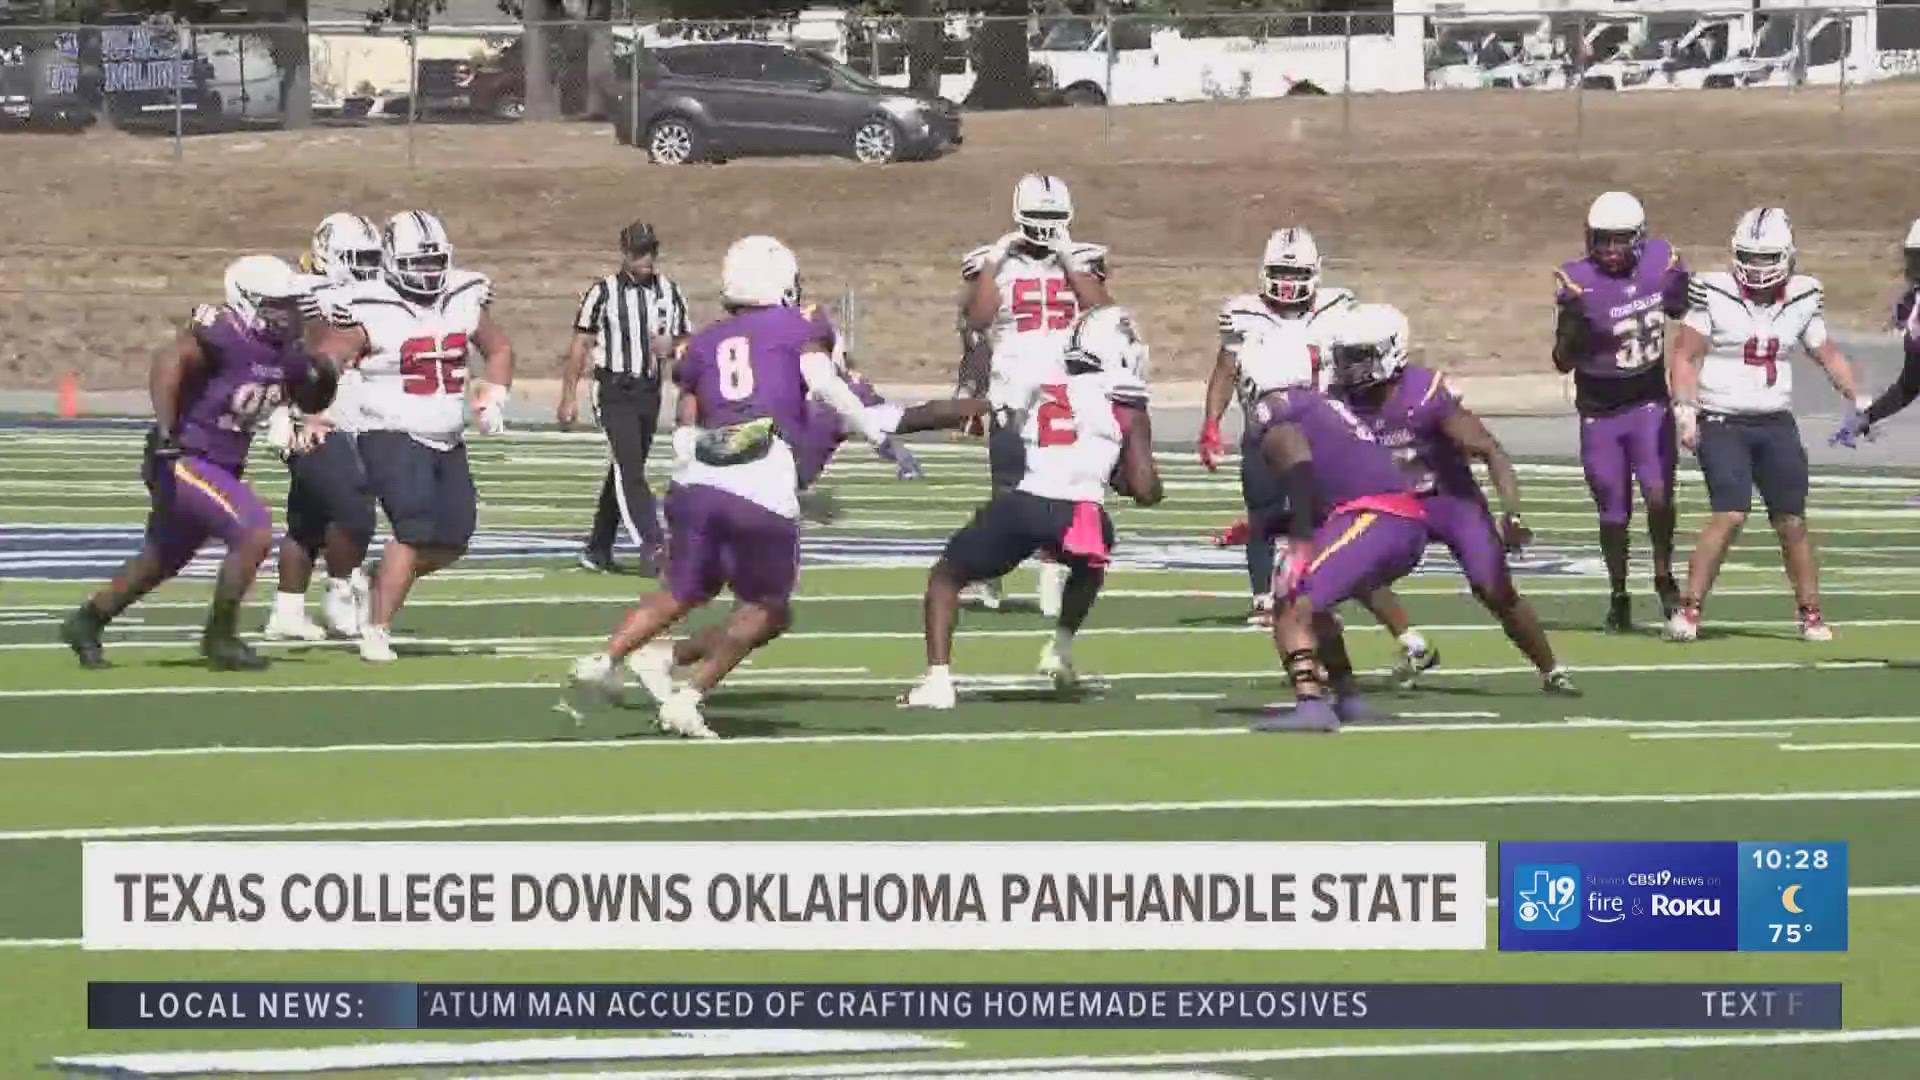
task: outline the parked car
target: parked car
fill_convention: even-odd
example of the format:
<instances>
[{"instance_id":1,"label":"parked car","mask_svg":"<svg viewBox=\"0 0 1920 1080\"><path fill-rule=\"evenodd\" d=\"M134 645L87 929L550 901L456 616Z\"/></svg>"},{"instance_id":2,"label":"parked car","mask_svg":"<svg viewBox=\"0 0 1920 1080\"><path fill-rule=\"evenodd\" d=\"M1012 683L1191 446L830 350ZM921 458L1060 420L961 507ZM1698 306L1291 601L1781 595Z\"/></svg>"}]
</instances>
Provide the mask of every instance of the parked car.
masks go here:
<instances>
[{"instance_id":1,"label":"parked car","mask_svg":"<svg viewBox=\"0 0 1920 1080\"><path fill-rule=\"evenodd\" d=\"M755 153L840 153L866 164L935 157L961 143L959 107L951 101L884 86L819 53L764 43L718 42L658 47L640 52L636 99L629 101L630 85L618 86L611 116L620 143L641 146L655 162L675 164Z\"/></svg>"},{"instance_id":2,"label":"parked car","mask_svg":"<svg viewBox=\"0 0 1920 1080\"><path fill-rule=\"evenodd\" d=\"M525 78L520 39L514 39L498 52L477 61L460 59L419 59L417 73L420 114L456 113L490 117L502 120L519 120L525 115ZM404 99L400 111L406 112Z\"/></svg>"}]
</instances>

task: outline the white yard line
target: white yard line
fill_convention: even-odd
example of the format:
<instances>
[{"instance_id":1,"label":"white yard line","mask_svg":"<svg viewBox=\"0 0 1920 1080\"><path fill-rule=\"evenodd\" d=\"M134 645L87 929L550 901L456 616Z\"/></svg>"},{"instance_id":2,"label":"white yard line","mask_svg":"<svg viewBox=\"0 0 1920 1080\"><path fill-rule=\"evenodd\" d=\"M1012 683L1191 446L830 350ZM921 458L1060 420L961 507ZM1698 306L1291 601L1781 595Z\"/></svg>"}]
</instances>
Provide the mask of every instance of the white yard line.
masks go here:
<instances>
[{"instance_id":1,"label":"white yard line","mask_svg":"<svg viewBox=\"0 0 1920 1080\"><path fill-rule=\"evenodd\" d=\"M1766 802L1902 802L1920 799L1920 788L1806 791L1696 792L1573 794L1528 793L1414 797L1363 797L1038 804L690 811L573 815L523 815L468 818L418 818L70 827L0 831L0 842L127 839L216 835L255 835L289 833L346 834L373 832L626 825L797 822L1245 811L1319 811L1365 809L1435 809L1561 805L1674 805Z\"/></svg>"},{"instance_id":2,"label":"white yard line","mask_svg":"<svg viewBox=\"0 0 1920 1080\"><path fill-rule=\"evenodd\" d=\"M545 680L456 683L383 683L178 685L121 687L71 687L0 691L0 700L79 697L232 695L298 693L378 693L465 692L479 690L561 689L558 676ZM1885 668L1892 662L1883 660L1850 660L1846 661L1734 662L1590 665L1573 669L1575 674L1645 674L1654 673L1797 670L1813 671ZM1279 686L1279 672L1271 668L1223 671L1128 672L1089 676L1093 683L1105 682L1271 678ZM904 686L912 675L820 679L747 677L728 680L725 687L827 687ZM958 678L963 697L970 690L1041 689L1052 685L1047 678L1038 675L1000 674ZM1429 672L1425 678L1538 674L1531 666L1490 666L1442 669ZM1388 675L1392 669L1378 668L1358 671L1363 675Z\"/></svg>"},{"instance_id":3,"label":"white yard line","mask_svg":"<svg viewBox=\"0 0 1920 1080\"><path fill-rule=\"evenodd\" d=\"M1818 743L1783 743L1778 746L1783 750L1800 752L1819 751L1911 751L1920 750L1920 742L1840 742Z\"/></svg>"},{"instance_id":4,"label":"white yard line","mask_svg":"<svg viewBox=\"0 0 1920 1080\"><path fill-rule=\"evenodd\" d=\"M1373 1058L1495 1057L1516 1055L1850 1044L1920 1040L1920 1027L1718 1035L1669 1035L1644 1037L1344 1044L1249 1050L901 1062L771 1066L562 1074L550 1072L512 1075L493 1074L485 1080L766 1080L970 1074L1001 1074L1024 1070L1127 1069Z\"/></svg>"}]
</instances>

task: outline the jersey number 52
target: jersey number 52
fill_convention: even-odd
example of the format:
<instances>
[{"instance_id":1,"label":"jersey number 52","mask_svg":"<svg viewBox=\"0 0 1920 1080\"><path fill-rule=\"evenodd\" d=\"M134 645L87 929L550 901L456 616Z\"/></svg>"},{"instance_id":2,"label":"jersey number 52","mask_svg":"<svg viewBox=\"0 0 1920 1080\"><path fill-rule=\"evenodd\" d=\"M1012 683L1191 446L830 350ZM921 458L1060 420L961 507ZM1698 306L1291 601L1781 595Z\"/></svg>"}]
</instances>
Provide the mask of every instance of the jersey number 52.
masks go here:
<instances>
[{"instance_id":1,"label":"jersey number 52","mask_svg":"<svg viewBox=\"0 0 1920 1080\"><path fill-rule=\"evenodd\" d=\"M466 377L467 335L460 333L452 333L441 339L425 336L408 339L402 343L399 351L404 393L411 395L456 394L464 391Z\"/></svg>"},{"instance_id":2,"label":"jersey number 52","mask_svg":"<svg viewBox=\"0 0 1920 1080\"><path fill-rule=\"evenodd\" d=\"M1064 278L1018 278L1010 283L1010 310L1014 317L1014 331L1027 332L1043 329L1057 331L1071 326L1077 312L1077 298Z\"/></svg>"}]
</instances>

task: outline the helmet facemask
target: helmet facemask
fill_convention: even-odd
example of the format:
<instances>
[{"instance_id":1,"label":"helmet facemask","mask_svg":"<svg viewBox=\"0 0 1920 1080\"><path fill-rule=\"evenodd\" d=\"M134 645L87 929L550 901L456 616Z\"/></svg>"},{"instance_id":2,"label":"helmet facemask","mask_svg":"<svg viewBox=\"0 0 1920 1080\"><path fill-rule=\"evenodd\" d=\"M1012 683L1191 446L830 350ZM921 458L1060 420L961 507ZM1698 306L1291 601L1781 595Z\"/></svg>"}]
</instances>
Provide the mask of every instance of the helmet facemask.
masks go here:
<instances>
[{"instance_id":1,"label":"helmet facemask","mask_svg":"<svg viewBox=\"0 0 1920 1080\"><path fill-rule=\"evenodd\" d=\"M1319 273L1316 267L1287 263L1267 264L1263 269L1263 282L1262 295L1271 302L1282 305L1304 305L1311 302L1317 291Z\"/></svg>"},{"instance_id":2,"label":"helmet facemask","mask_svg":"<svg viewBox=\"0 0 1920 1080\"><path fill-rule=\"evenodd\" d=\"M1397 373L1398 367L1393 361L1395 350L1389 342L1355 342L1351 343L1335 343L1331 348L1331 379L1335 385L1348 389L1363 389L1387 382Z\"/></svg>"},{"instance_id":3,"label":"helmet facemask","mask_svg":"<svg viewBox=\"0 0 1920 1080\"><path fill-rule=\"evenodd\" d=\"M1903 250L1903 259L1904 277L1909 287L1920 287L1920 247L1908 247Z\"/></svg>"},{"instance_id":4,"label":"helmet facemask","mask_svg":"<svg viewBox=\"0 0 1920 1080\"><path fill-rule=\"evenodd\" d=\"M1591 229L1587 229L1587 247L1590 260L1603 271L1614 276L1626 276L1635 268L1644 243L1644 229Z\"/></svg>"},{"instance_id":5,"label":"helmet facemask","mask_svg":"<svg viewBox=\"0 0 1920 1080\"><path fill-rule=\"evenodd\" d=\"M1793 273L1793 256L1791 251L1740 247L1736 246L1733 253L1732 274L1741 287L1751 292L1765 291L1783 284Z\"/></svg>"}]
</instances>

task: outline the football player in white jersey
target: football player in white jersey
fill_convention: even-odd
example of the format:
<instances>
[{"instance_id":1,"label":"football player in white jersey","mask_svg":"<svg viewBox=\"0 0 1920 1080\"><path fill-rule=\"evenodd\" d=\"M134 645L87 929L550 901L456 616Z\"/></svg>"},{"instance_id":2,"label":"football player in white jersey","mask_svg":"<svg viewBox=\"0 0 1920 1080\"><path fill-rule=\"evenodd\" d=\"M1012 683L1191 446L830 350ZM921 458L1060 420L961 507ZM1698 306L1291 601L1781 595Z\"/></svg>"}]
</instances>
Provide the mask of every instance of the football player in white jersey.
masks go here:
<instances>
[{"instance_id":1,"label":"football player in white jersey","mask_svg":"<svg viewBox=\"0 0 1920 1080\"><path fill-rule=\"evenodd\" d=\"M290 474L284 534L279 547L278 586L264 636L269 640L323 641L330 633L345 638L358 637L360 613L368 597L362 566L375 526L373 502L354 442L358 413L356 395L363 384L358 370L343 371L336 399L325 413L295 418L290 408L278 409L269 421L269 441L287 460ZM314 231L309 251L301 258L301 271L313 279L314 289L303 315L310 326L327 324L325 308L337 306L343 287L379 276L382 246L377 228L362 215L342 212L328 215ZM303 602L317 556L325 555L329 583L318 626L308 616Z\"/></svg>"},{"instance_id":2,"label":"football player in white jersey","mask_svg":"<svg viewBox=\"0 0 1920 1080\"><path fill-rule=\"evenodd\" d=\"M1016 183L1013 201L1014 230L964 256L961 271L967 286L962 305L963 331L984 333L991 351L987 395L992 408L988 432L990 466L995 490L1011 487L1021 476L1019 432L1012 422L1013 411L1031 395L1033 386L1064 377L1063 352L1070 329L1081 311L1113 303L1107 289L1106 247L1098 244L1076 242L1068 235L1074 212L1070 190L1059 177L1029 173ZM1043 561L1040 570L1039 600L1043 614L1057 615L1066 569ZM980 583L973 596L990 608L1000 607L1001 587L997 579Z\"/></svg>"},{"instance_id":3,"label":"football player in white jersey","mask_svg":"<svg viewBox=\"0 0 1920 1080\"><path fill-rule=\"evenodd\" d=\"M1731 270L1695 274L1689 283L1688 310L1673 347L1673 397L1680 445L1696 452L1708 487L1711 515L1694 546L1679 607L1665 628L1668 639L1688 642L1698 637L1702 605L1729 547L1745 521L1756 485L1781 544L1784 562L1795 596L1801 638L1825 642L1833 637L1820 612L1817 565L1804 520L1809 463L1791 408L1793 369L1784 353L1796 343L1823 368L1836 390L1859 410L1870 403L1856 393L1853 370L1827 332L1820 281L1795 272L1795 244L1787 212L1764 206L1743 213L1733 233Z\"/></svg>"},{"instance_id":4,"label":"football player in white jersey","mask_svg":"<svg viewBox=\"0 0 1920 1080\"><path fill-rule=\"evenodd\" d=\"M1071 649L1074 637L1098 597L1113 540L1113 526L1102 503L1110 485L1145 507L1159 502L1164 491L1152 456L1146 375L1148 351L1128 310L1110 305L1083 311L1070 328L1061 378L1033 385L1014 408L1025 450L1021 476L1011 488L1000 490L952 537L930 573L923 606L928 672L899 700L903 706L945 709L955 706L956 692L950 669L952 635L964 585L1001 576L1037 552L1047 552L1068 571L1054 634L1043 649L1038 668L1062 691L1077 685Z\"/></svg>"},{"instance_id":5,"label":"football player in white jersey","mask_svg":"<svg viewBox=\"0 0 1920 1080\"><path fill-rule=\"evenodd\" d=\"M360 656L373 663L395 659L390 639L390 623L416 579L449 566L464 553L476 526L477 499L463 443L471 392L474 423L483 434L501 434L512 373L512 344L490 314L492 286L486 275L452 267L452 246L439 219L423 211L405 211L392 216L383 228L381 275L342 289L336 306L340 324L331 328L319 348L331 357L357 357L365 383L359 395L361 431L356 439L370 487L386 512L392 531L373 578L369 608L360 632ZM485 382L469 389L469 354L476 348L485 359Z\"/></svg>"},{"instance_id":6,"label":"football player in white jersey","mask_svg":"<svg viewBox=\"0 0 1920 1080\"><path fill-rule=\"evenodd\" d=\"M1258 429L1250 420L1253 407L1266 393L1301 384L1326 392L1330 369L1325 360L1331 326L1357 302L1350 289L1321 286L1323 258L1309 229L1287 226L1272 231L1263 248L1259 291L1230 297L1218 312L1219 346L1207 384L1205 413L1197 451L1210 472L1227 453L1220 425L1230 402L1237 398L1244 413L1240 476L1246 518L1218 535L1221 545L1244 541L1252 601L1247 620L1250 625L1271 626L1273 605L1272 586L1276 542L1286 528L1288 497L1284 484L1245 440ZM1401 645L1395 680L1406 686L1438 662L1438 654L1418 632L1391 590L1382 589L1366 597L1364 602Z\"/></svg>"}]
</instances>

